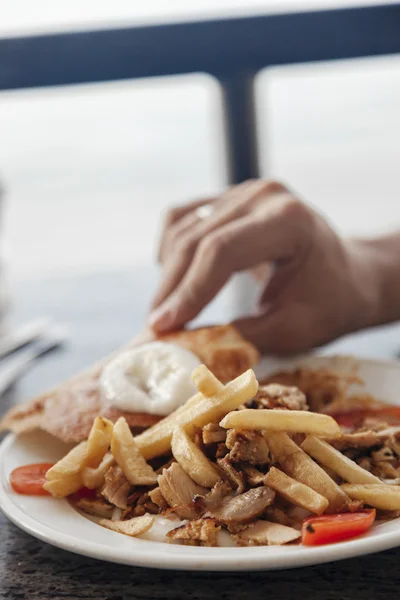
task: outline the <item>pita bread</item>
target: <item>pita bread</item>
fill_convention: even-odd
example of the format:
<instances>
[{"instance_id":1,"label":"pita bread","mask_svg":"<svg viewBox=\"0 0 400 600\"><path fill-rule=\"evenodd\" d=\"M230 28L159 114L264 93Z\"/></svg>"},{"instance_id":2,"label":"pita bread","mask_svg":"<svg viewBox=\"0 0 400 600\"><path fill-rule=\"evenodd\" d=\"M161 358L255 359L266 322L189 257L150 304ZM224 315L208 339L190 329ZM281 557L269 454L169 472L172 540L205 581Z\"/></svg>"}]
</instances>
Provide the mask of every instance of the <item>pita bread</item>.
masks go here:
<instances>
[{"instance_id":1,"label":"pita bread","mask_svg":"<svg viewBox=\"0 0 400 600\"><path fill-rule=\"evenodd\" d=\"M143 413L131 413L112 408L104 409L101 404L98 380L103 366L115 356L117 352L66 382L36 398L12 409L4 416L0 423L0 431L9 430L20 433L36 429L41 429L68 443L77 443L87 438L95 417L101 414L115 421L121 416L125 417L130 427L135 431L139 431L152 425L161 419L160 416ZM174 332L157 338L175 343L193 352L222 382L226 383L254 365L259 359L259 354L253 345L243 339L238 331L231 325L226 325ZM121 350L134 347L155 339L154 334L146 330Z\"/></svg>"}]
</instances>

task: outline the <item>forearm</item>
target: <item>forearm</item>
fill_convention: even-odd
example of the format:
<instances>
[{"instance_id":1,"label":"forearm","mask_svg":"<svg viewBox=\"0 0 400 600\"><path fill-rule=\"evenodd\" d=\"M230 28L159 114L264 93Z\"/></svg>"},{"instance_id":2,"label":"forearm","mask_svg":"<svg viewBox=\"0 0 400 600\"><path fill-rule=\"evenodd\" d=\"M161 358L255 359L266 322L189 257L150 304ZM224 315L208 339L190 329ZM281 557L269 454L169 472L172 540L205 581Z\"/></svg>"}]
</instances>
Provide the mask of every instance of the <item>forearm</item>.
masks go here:
<instances>
[{"instance_id":1,"label":"forearm","mask_svg":"<svg viewBox=\"0 0 400 600\"><path fill-rule=\"evenodd\" d=\"M370 304L367 326L375 326L400 320L400 230L393 233L371 239L357 240L357 245L362 256L365 269L368 274L365 281L365 292Z\"/></svg>"}]
</instances>

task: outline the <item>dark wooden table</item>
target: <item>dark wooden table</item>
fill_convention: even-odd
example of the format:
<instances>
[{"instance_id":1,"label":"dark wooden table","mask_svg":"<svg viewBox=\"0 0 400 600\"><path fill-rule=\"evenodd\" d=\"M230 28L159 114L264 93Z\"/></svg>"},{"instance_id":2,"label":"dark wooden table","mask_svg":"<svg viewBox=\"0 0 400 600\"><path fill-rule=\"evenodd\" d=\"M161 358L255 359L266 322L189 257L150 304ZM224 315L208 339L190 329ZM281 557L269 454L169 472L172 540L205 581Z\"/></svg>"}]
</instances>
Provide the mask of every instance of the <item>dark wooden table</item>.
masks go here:
<instances>
[{"instance_id":1,"label":"dark wooden table","mask_svg":"<svg viewBox=\"0 0 400 600\"><path fill-rule=\"evenodd\" d=\"M34 539L10 523L0 513L0 598L10 600L26 600L50 599L59 600L93 599L97 600L160 599L168 600L218 598L218 600L271 598L283 600L299 596L308 600L363 600L396 599L400 596L399 549L377 554L315 567L264 573L205 573L173 572L127 567L102 562L65 552ZM13 403L37 393L100 357L124 342L129 335L139 331L145 317L149 297L155 283L154 274L145 269L133 272L116 272L39 282L28 282L16 286L14 320L20 321L47 313L71 326L71 340L66 348L42 360L2 401L2 411ZM400 346L399 327L379 331L352 337L335 345L334 350L392 357ZM220 306L215 308L215 318L223 318L217 313L225 308Z\"/></svg>"}]
</instances>

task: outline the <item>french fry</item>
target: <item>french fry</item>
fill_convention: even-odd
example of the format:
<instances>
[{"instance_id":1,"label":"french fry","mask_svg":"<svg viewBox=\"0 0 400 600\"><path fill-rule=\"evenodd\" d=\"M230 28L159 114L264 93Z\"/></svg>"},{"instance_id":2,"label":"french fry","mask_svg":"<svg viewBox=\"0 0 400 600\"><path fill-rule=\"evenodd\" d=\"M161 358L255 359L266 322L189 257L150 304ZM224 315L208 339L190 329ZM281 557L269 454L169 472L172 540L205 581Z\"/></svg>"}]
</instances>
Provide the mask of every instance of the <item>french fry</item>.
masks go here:
<instances>
[{"instance_id":1,"label":"french fry","mask_svg":"<svg viewBox=\"0 0 400 600\"><path fill-rule=\"evenodd\" d=\"M112 422L102 417L97 417L94 421L88 440L82 442L76 446L65 456L46 472L46 478L48 481L55 480L60 480L65 477L79 473L86 467L97 467L100 463L109 448L110 444L113 427Z\"/></svg>"},{"instance_id":2,"label":"french fry","mask_svg":"<svg viewBox=\"0 0 400 600\"><path fill-rule=\"evenodd\" d=\"M82 472L82 480L84 486L90 489L97 489L101 487L104 483L105 475L108 470L111 466L115 460L111 452L107 452L104 456L101 462L98 467L94 468L90 467L85 467Z\"/></svg>"},{"instance_id":3,"label":"french fry","mask_svg":"<svg viewBox=\"0 0 400 600\"><path fill-rule=\"evenodd\" d=\"M279 463L286 474L298 481L308 486L323 496L328 500L329 504L327 512L335 513L341 511L347 504L348 498L342 489L330 478L328 474L307 455L286 433L276 432L267 432L265 437L275 462Z\"/></svg>"},{"instance_id":4,"label":"french fry","mask_svg":"<svg viewBox=\"0 0 400 600\"><path fill-rule=\"evenodd\" d=\"M86 455L84 459L84 466L94 468L98 467L107 451L109 450L113 429L113 423L104 417L98 416L94 421L93 425L88 438Z\"/></svg>"},{"instance_id":5,"label":"french fry","mask_svg":"<svg viewBox=\"0 0 400 600\"><path fill-rule=\"evenodd\" d=\"M319 493L315 491L310 487L290 477L275 467L271 467L264 480L266 485L273 489L290 502L307 510L315 514L320 515L328 508L329 503L327 499Z\"/></svg>"},{"instance_id":6,"label":"french fry","mask_svg":"<svg viewBox=\"0 0 400 600\"><path fill-rule=\"evenodd\" d=\"M106 519L99 520L100 525L113 531L127 535L133 537L143 534L151 528L154 522L154 517L147 514L142 516L137 517L124 521L114 521Z\"/></svg>"},{"instance_id":7,"label":"french fry","mask_svg":"<svg viewBox=\"0 0 400 600\"><path fill-rule=\"evenodd\" d=\"M381 484L380 479L359 465L326 442L313 436L308 436L301 445L302 449L320 463L333 471L348 482L357 484Z\"/></svg>"},{"instance_id":8,"label":"french fry","mask_svg":"<svg viewBox=\"0 0 400 600\"><path fill-rule=\"evenodd\" d=\"M213 374L205 365L201 365L192 372L191 378L193 382L196 386L200 393L206 397L210 397L222 390L224 386Z\"/></svg>"},{"instance_id":9,"label":"french fry","mask_svg":"<svg viewBox=\"0 0 400 600\"><path fill-rule=\"evenodd\" d=\"M82 477L80 472L72 474L63 475L59 478L48 481L42 487L49 492L53 497L58 498L62 498L70 495L77 491L83 487Z\"/></svg>"},{"instance_id":10,"label":"french fry","mask_svg":"<svg viewBox=\"0 0 400 600\"><path fill-rule=\"evenodd\" d=\"M165 454L170 450L171 438L175 427L180 426L190 435L196 426L202 426L212 422L217 422L228 412L237 408L242 404L254 397L257 392L258 384L254 373L251 369L226 385L223 389L211 397L207 398L200 394L195 396L186 403L187 408L182 408L134 438L144 458L148 459Z\"/></svg>"},{"instance_id":11,"label":"french fry","mask_svg":"<svg viewBox=\"0 0 400 600\"><path fill-rule=\"evenodd\" d=\"M348 483L341 486L342 489L350 498L362 501L369 506L383 510L393 511L400 510L400 487L392 485L378 484L350 484Z\"/></svg>"},{"instance_id":12,"label":"french fry","mask_svg":"<svg viewBox=\"0 0 400 600\"><path fill-rule=\"evenodd\" d=\"M52 467L46 472L46 478L48 481L55 480L59 480L66 477L78 474L82 469L87 450L87 441L83 441L76 446Z\"/></svg>"},{"instance_id":13,"label":"french fry","mask_svg":"<svg viewBox=\"0 0 400 600\"><path fill-rule=\"evenodd\" d=\"M173 432L171 443L172 453L174 457L191 479L200 485L209 488L213 487L221 478L213 464L189 437L185 431L180 427L176 427Z\"/></svg>"},{"instance_id":14,"label":"french fry","mask_svg":"<svg viewBox=\"0 0 400 600\"><path fill-rule=\"evenodd\" d=\"M115 424L111 441L111 451L117 463L122 470L125 476L132 485L154 485L157 481L157 475L150 465L146 461L136 443L133 437L130 429L124 417L120 417Z\"/></svg>"},{"instance_id":15,"label":"french fry","mask_svg":"<svg viewBox=\"0 0 400 600\"><path fill-rule=\"evenodd\" d=\"M220 422L220 426L229 429L233 428L238 429L280 431L291 433L313 433L320 436L328 436L333 437L341 433L340 427L334 419L327 415L303 411L273 409L275 410L261 409L245 409L227 414L224 419Z\"/></svg>"}]
</instances>

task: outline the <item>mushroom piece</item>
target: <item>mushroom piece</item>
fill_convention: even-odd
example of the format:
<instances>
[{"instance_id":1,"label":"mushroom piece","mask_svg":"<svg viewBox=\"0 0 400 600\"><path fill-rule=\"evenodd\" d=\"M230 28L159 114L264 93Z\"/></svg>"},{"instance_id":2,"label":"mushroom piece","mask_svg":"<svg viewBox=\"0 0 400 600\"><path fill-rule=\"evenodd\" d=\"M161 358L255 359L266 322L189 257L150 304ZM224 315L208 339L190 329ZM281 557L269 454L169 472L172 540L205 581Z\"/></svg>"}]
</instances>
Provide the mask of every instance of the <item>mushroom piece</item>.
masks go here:
<instances>
[{"instance_id":1,"label":"mushroom piece","mask_svg":"<svg viewBox=\"0 0 400 600\"><path fill-rule=\"evenodd\" d=\"M275 492L270 488L266 486L254 488L242 494L223 498L220 506L210 511L210 516L214 517L220 522L225 525L244 523L248 523L252 521L262 514L266 508L272 504L275 498Z\"/></svg>"}]
</instances>

